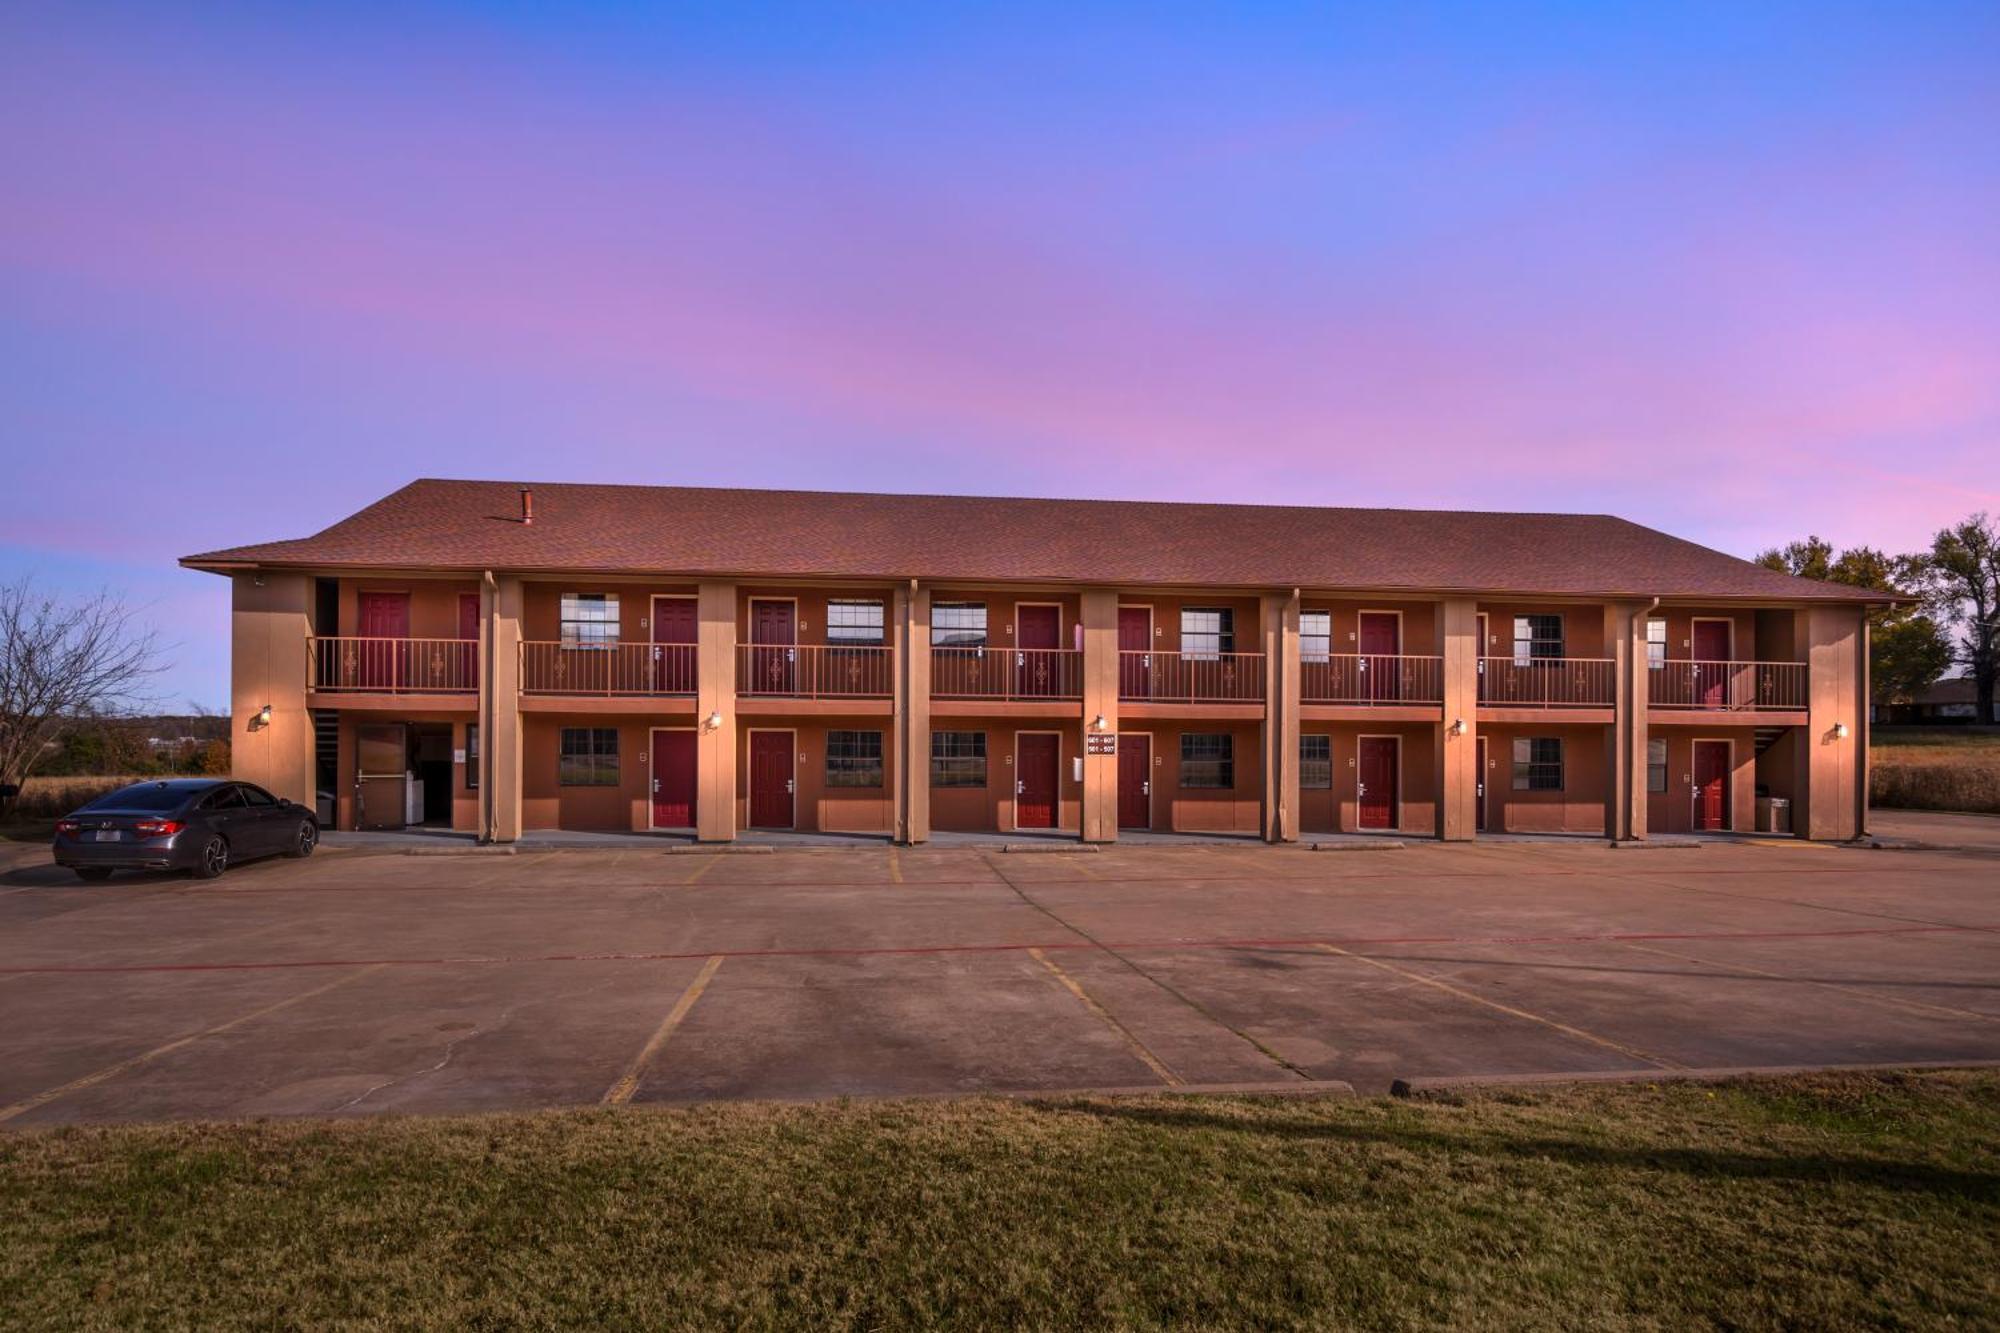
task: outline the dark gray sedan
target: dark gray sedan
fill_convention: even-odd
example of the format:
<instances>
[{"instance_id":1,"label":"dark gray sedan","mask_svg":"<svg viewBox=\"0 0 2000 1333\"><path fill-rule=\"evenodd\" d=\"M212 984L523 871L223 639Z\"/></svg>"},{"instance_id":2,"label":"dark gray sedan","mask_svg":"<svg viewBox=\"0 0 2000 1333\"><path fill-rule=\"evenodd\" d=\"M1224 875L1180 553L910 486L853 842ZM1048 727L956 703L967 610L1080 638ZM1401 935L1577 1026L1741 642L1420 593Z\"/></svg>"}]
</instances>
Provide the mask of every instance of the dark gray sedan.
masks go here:
<instances>
[{"instance_id":1,"label":"dark gray sedan","mask_svg":"<svg viewBox=\"0 0 2000 1333\"><path fill-rule=\"evenodd\" d=\"M234 861L275 854L297 857L309 856L319 840L319 826L314 812L249 783L208 778L137 783L101 797L58 822L53 848L56 864L73 868L85 880L104 880L116 869L159 869L187 871L200 878L218 877Z\"/></svg>"}]
</instances>

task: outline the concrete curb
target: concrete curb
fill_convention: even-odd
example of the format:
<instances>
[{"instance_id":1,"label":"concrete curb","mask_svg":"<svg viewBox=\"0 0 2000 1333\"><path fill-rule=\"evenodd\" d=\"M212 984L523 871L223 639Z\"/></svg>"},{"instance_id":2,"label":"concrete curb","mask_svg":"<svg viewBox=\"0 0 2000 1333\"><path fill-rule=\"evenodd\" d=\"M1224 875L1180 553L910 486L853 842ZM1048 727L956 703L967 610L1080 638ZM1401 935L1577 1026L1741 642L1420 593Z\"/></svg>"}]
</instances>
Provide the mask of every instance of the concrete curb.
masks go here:
<instances>
[{"instance_id":1,"label":"concrete curb","mask_svg":"<svg viewBox=\"0 0 2000 1333\"><path fill-rule=\"evenodd\" d=\"M873 1103L983 1100L1034 1101L1092 1098L1205 1097L1237 1095L1351 1099L1359 1095L1350 1083L1342 1080L1292 1080L1284 1082L1263 1082L1165 1085L1160 1084L1093 1086L1047 1089L1008 1089L914 1093L871 1093L769 1098L723 1099L669 1099L628 1103L632 1109L718 1105L820 1105L834 1103Z\"/></svg>"},{"instance_id":2,"label":"concrete curb","mask_svg":"<svg viewBox=\"0 0 2000 1333\"><path fill-rule=\"evenodd\" d=\"M1708 843L1695 839L1668 836L1660 838L1612 840L1609 845L1614 849L1623 850L1656 850L1698 848L1708 845L1722 845Z\"/></svg>"},{"instance_id":3,"label":"concrete curb","mask_svg":"<svg viewBox=\"0 0 2000 1333\"><path fill-rule=\"evenodd\" d=\"M1063 843L1003 843L996 849L1001 853L1070 855L1077 854L1097 854L1100 850L1099 845L1078 843L1073 844Z\"/></svg>"},{"instance_id":4,"label":"concrete curb","mask_svg":"<svg viewBox=\"0 0 2000 1333\"><path fill-rule=\"evenodd\" d=\"M1305 845L1305 850L1312 852L1365 852L1403 850L1408 845L1400 840L1385 839L1378 840L1347 842L1313 842Z\"/></svg>"},{"instance_id":5,"label":"concrete curb","mask_svg":"<svg viewBox=\"0 0 2000 1333\"><path fill-rule=\"evenodd\" d=\"M1548 1086L1680 1082L1719 1082L1747 1078L1775 1078L1838 1073L1880 1073L1937 1070L2000 1068L2000 1060L1969 1059L1852 1064L1723 1067L1566 1073L1503 1074L1397 1079L1391 1083L1390 1095L1401 1098L1417 1098L1438 1093Z\"/></svg>"}]
</instances>

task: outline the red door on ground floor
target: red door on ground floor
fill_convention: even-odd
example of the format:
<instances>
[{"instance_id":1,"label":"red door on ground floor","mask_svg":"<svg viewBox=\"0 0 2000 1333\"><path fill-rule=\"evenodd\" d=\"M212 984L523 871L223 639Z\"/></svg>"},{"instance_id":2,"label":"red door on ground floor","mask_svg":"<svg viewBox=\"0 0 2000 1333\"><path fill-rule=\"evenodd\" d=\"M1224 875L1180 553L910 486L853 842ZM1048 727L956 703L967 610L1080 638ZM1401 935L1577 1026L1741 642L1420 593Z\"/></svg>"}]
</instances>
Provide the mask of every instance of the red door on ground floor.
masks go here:
<instances>
[{"instance_id":1,"label":"red door on ground floor","mask_svg":"<svg viewBox=\"0 0 2000 1333\"><path fill-rule=\"evenodd\" d=\"M1057 827L1058 772L1060 737L1047 733L1019 733L1016 739L1015 827L1023 829L1052 829Z\"/></svg>"},{"instance_id":2,"label":"red door on ground floor","mask_svg":"<svg viewBox=\"0 0 2000 1333\"><path fill-rule=\"evenodd\" d=\"M793 744L793 734L786 731L757 731L751 733L749 823L752 828L787 829L795 828Z\"/></svg>"},{"instance_id":3,"label":"red door on ground floor","mask_svg":"<svg viewBox=\"0 0 2000 1333\"><path fill-rule=\"evenodd\" d=\"M1475 805L1476 830L1480 832L1488 831L1488 790L1487 739L1479 736L1476 743Z\"/></svg>"},{"instance_id":4,"label":"red door on ground floor","mask_svg":"<svg viewBox=\"0 0 2000 1333\"><path fill-rule=\"evenodd\" d=\"M1696 740L1693 744L1693 827L1697 830L1726 830L1730 828L1729 795L1731 748L1729 742Z\"/></svg>"},{"instance_id":5,"label":"red door on ground floor","mask_svg":"<svg viewBox=\"0 0 2000 1333\"><path fill-rule=\"evenodd\" d=\"M655 730L652 735L651 774L652 827L672 829L693 828L696 822L697 733L691 729Z\"/></svg>"},{"instance_id":6,"label":"red door on ground floor","mask_svg":"<svg viewBox=\"0 0 2000 1333\"><path fill-rule=\"evenodd\" d=\"M1129 733L1118 736L1118 824L1121 829L1149 829L1151 825L1151 769L1150 736L1145 733Z\"/></svg>"},{"instance_id":7,"label":"red door on ground floor","mask_svg":"<svg viewBox=\"0 0 2000 1333\"><path fill-rule=\"evenodd\" d=\"M1397 826L1398 746L1395 737L1363 737L1359 739L1358 762L1358 826L1363 829L1392 829Z\"/></svg>"}]
</instances>

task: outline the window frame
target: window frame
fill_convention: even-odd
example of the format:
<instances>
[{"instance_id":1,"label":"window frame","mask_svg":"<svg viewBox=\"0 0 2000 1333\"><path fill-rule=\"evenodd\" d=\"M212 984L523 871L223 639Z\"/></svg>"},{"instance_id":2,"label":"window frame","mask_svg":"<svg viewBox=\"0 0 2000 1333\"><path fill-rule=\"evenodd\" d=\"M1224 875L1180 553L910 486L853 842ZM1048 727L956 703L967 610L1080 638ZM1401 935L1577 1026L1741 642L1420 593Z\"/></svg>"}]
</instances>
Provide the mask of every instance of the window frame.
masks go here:
<instances>
[{"instance_id":1,"label":"window frame","mask_svg":"<svg viewBox=\"0 0 2000 1333\"><path fill-rule=\"evenodd\" d=\"M1315 609L1300 611L1299 641L1302 661L1310 663L1328 663L1332 655L1332 611ZM1308 620L1316 620L1324 624L1324 633L1308 631ZM1316 639L1323 640L1324 647L1316 650L1309 645Z\"/></svg>"},{"instance_id":2,"label":"window frame","mask_svg":"<svg viewBox=\"0 0 2000 1333\"><path fill-rule=\"evenodd\" d=\"M827 790L880 790L886 788L886 756L883 731L852 728L827 730L822 759L823 783ZM872 754L868 753L870 747L865 739L872 740Z\"/></svg>"},{"instance_id":3,"label":"window frame","mask_svg":"<svg viewBox=\"0 0 2000 1333\"><path fill-rule=\"evenodd\" d=\"M558 731L558 757L557 784L559 788L616 788L622 785L622 761L619 729L615 727L560 727ZM572 750L569 738L580 735L588 738L581 750Z\"/></svg>"},{"instance_id":4,"label":"window frame","mask_svg":"<svg viewBox=\"0 0 2000 1333\"><path fill-rule=\"evenodd\" d=\"M930 625L930 643L933 648L987 648L990 644L988 604L983 601L934 601L931 606ZM965 625L940 625L941 612L977 612L978 625L976 631ZM961 635L976 633L977 641L957 638L940 638L940 634Z\"/></svg>"},{"instance_id":5,"label":"window frame","mask_svg":"<svg viewBox=\"0 0 2000 1333\"><path fill-rule=\"evenodd\" d=\"M835 647L879 647L887 644L887 610L884 598L829 598L826 604L825 636L827 645ZM836 625L836 608L873 608L874 621L871 637L869 625ZM850 632L858 629L864 632L860 635L854 635Z\"/></svg>"},{"instance_id":6,"label":"window frame","mask_svg":"<svg viewBox=\"0 0 2000 1333\"><path fill-rule=\"evenodd\" d=\"M1234 732L1211 733L1181 732L1179 741L1180 757L1177 786L1185 790L1234 790ZM1196 742L1221 741L1220 755L1191 754ZM1207 776L1212 780L1189 781L1191 774L1200 775L1204 769L1212 770Z\"/></svg>"},{"instance_id":7,"label":"window frame","mask_svg":"<svg viewBox=\"0 0 2000 1333\"><path fill-rule=\"evenodd\" d=\"M1179 652L1182 660L1214 661L1235 652L1233 608L1224 606L1183 606L1180 610ZM1216 629L1190 628L1190 616L1216 616ZM1208 647L1205 641L1213 638L1215 647ZM1202 642L1203 646L1191 647L1191 642Z\"/></svg>"},{"instance_id":8,"label":"window frame","mask_svg":"<svg viewBox=\"0 0 2000 1333\"><path fill-rule=\"evenodd\" d=\"M1649 738L1647 744L1647 790L1649 794L1665 794L1669 789L1669 774L1670 766L1667 740Z\"/></svg>"},{"instance_id":9,"label":"window frame","mask_svg":"<svg viewBox=\"0 0 2000 1333\"><path fill-rule=\"evenodd\" d=\"M1327 733L1300 733L1299 773L1301 790L1331 790L1333 785L1333 771L1331 749L1331 735ZM1309 757L1307 751L1308 742L1317 742L1325 751L1324 757ZM1308 776L1324 764L1325 781L1315 781Z\"/></svg>"},{"instance_id":10,"label":"window frame","mask_svg":"<svg viewBox=\"0 0 2000 1333\"><path fill-rule=\"evenodd\" d=\"M474 791L479 790L479 723L466 723L466 760L464 766L464 789Z\"/></svg>"},{"instance_id":11,"label":"window frame","mask_svg":"<svg viewBox=\"0 0 2000 1333\"><path fill-rule=\"evenodd\" d=\"M929 785L936 790L983 790L989 785L990 765L988 733L984 731L933 730L931 736ZM974 739L977 753L945 753L940 751L950 749L949 738L962 741L968 738ZM977 781L971 780L972 766L976 761Z\"/></svg>"},{"instance_id":12,"label":"window frame","mask_svg":"<svg viewBox=\"0 0 2000 1333\"><path fill-rule=\"evenodd\" d=\"M1664 618L1650 617L1646 624L1646 651L1649 670L1663 670L1668 656L1668 621Z\"/></svg>"},{"instance_id":13,"label":"window frame","mask_svg":"<svg viewBox=\"0 0 2000 1333\"><path fill-rule=\"evenodd\" d=\"M1563 738L1518 736L1512 741L1512 789L1516 791L1550 791L1561 792L1566 790L1566 757Z\"/></svg>"},{"instance_id":14,"label":"window frame","mask_svg":"<svg viewBox=\"0 0 2000 1333\"><path fill-rule=\"evenodd\" d=\"M620 594L616 592L602 593L565 592L560 595L558 628L560 645L564 650L607 651L619 647L622 636ZM585 604L596 604L604 614L587 616L574 613ZM595 633L582 633L582 627L594 627Z\"/></svg>"},{"instance_id":15,"label":"window frame","mask_svg":"<svg viewBox=\"0 0 2000 1333\"><path fill-rule=\"evenodd\" d=\"M1527 666L1535 663L1563 659L1566 655L1564 617L1559 613L1536 613L1513 616L1513 660L1517 666ZM1538 632L1547 628L1551 621L1554 626L1554 637ZM1552 646L1553 651L1545 651Z\"/></svg>"}]
</instances>

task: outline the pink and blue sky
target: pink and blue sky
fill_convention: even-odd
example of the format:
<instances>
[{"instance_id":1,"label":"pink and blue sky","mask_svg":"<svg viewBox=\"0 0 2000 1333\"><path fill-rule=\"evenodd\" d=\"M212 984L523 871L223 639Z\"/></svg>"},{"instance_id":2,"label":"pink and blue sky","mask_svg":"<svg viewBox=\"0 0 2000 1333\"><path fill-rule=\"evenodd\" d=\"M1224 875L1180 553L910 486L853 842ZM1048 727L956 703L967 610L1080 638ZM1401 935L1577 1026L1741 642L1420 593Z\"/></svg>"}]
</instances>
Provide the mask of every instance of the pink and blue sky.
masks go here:
<instances>
[{"instance_id":1,"label":"pink and blue sky","mask_svg":"<svg viewBox=\"0 0 2000 1333\"><path fill-rule=\"evenodd\" d=\"M0 572L126 592L178 643L168 702L226 700L226 584L172 566L184 552L314 531L417 475L1613 512L1742 554L1805 533L1905 550L2000 494L2000 9L1979 5L984 6L302 5L12 4L0 7Z\"/></svg>"}]
</instances>

